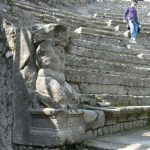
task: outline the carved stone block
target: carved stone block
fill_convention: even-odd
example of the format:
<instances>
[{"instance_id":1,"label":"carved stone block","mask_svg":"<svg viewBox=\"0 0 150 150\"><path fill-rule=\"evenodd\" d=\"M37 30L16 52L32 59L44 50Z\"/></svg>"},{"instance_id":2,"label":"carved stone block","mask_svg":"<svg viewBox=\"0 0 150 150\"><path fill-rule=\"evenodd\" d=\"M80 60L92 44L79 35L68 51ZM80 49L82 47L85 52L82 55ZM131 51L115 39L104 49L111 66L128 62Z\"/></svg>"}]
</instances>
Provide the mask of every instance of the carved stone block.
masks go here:
<instances>
[{"instance_id":1,"label":"carved stone block","mask_svg":"<svg viewBox=\"0 0 150 150\"><path fill-rule=\"evenodd\" d=\"M31 113L32 117L31 122L31 129L30 133L31 137L31 142L33 145L48 146L52 147L61 146L65 144L69 144L78 143L82 142L85 138L84 122L83 113L75 111L73 112L60 109L58 110L59 109L44 108L46 109L42 109L32 110Z\"/></svg>"}]
</instances>

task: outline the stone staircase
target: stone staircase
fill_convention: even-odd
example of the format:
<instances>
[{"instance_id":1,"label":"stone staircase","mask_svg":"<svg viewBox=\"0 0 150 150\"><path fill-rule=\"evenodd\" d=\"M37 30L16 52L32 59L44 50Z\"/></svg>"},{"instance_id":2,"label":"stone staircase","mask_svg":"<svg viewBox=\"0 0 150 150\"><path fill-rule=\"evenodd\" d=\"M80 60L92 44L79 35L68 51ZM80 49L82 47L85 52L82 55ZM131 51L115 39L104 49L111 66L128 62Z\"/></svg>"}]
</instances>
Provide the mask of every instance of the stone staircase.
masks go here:
<instances>
[{"instance_id":1,"label":"stone staircase","mask_svg":"<svg viewBox=\"0 0 150 150\"><path fill-rule=\"evenodd\" d=\"M148 81L149 83L149 46L148 41L144 43L146 40L149 35L149 27L143 23L141 32L138 38L138 45L133 45L129 43L128 39L122 36L122 32L126 30L126 24L122 22L121 18L113 18L113 15L112 18L102 17L94 17L106 23L111 19L112 23L110 27L97 24L97 27L93 25L90 26L78 28L75 32L79 35L75 35L72 39L72 48L69 55L67 56L66 71L66 79L81 95L82 102L89 105L82 105L86 109L96 111L103 111L105 115L105 122L104 126L100 126L96 128L87 128L87 136L91 138L92 137L119 132L129 129L137 128L145 126L149 123L150 102ZM90 140L86 143L93 143L91 144L87 144L87 148L92 149L104 149L103 144L100 140L96 143L99 143L97 148L94 140ZM101 101L103 100L111 103L111 107L106 108L104 107L99 107L97 102ZM114 27L120 24L122 28L120 32L115 33ZM110 147L106 149L111 149L115 145L110 145ZM96 20L92 21L96 23Z\"/></svg>"},{"instance_id":2,"label":"stone staircase","mask_svg":"<svg viewBox=\"0 0 150 150\"><path fill-rule=\"evenodd\" d=\"M144 126L147 124L149 117L149 109L150 111L149 102L149 88L148 84L149 80L149 75L145 76L145 70L147 73L149 66L149 57L140 59L139 55L141 55L141 51L134 48L127 49L126 44L129 44L128 40L121 35L120 34L116 35L115 33L108 31L103 31L91 28L81 28L76 31L79 35L72 39L72 45L71 54L67 56L67 66L66 79L82 96L83 103L89 104L82 106L86 109L102 111L105 113L105 122L104 126L99 128L88 130L88 135L92 136L96 136L100 135L113 133L125 130ZM112 107L104 108L98 106L98 102L104 100L111 102ZM144 57L144 55L149 56L149 50L143 50L142 53ZM113 106L118 106L117 108Z\"/></svg>"},{"instance_id":3,"label":"stone staircase","mask_svg":"<svg viewBox=\"0 0 150 150\"><path fill-rule=\"evenodd\" d=\"M150 113L150 79L149 75L150 71L150 50L149 45L150 28L148 24L142 24L141 32L137 40L137 44L130 44L128 38L123 35L126 30L126 23L124 23L120 14L116 15L107 13L97 13L96 15L87 17L77 15L63 11L60 13L58 9L49 10L32 5L28 6L18 2L13 2L13 13L17 13L20 12L24 14L25 18L35 20L30 25L37 23L58 23L67 26L71 32L71 36L69 50L66 56L66 66L65 71L66 81L75 88L75 89L80 95L81 111L84 111L85 115L86 131L88 138L91 138L135 128L143 127L149 125ZM103 102L110 102L111 106L109 107L100 107L98 103ZM92 150L96 148L91 145L86 147ZM115 30L118 25L119 29ZM26 25L24 19L24 25Z\"/></svg>"},{"instance_id":4,"label":"stone staircase","mask_svg":"<svg viewBox=\"0 0 150 150\"><path fill-rule=\"evenodd\" d=\"M107 18L107 14L103 14L101 13L99 17L94 17L106 23L111 19L111 24L109 29L99 27L95 28L91 26L81 27L75 30L76 35L72 39L72 48L67 58L67 67L66 78L69 83L81 94L81 98L83 103L82 107L89 110L98 111L103 111L105 115L105 121L104 126L99 126L101 127L87 129L87 134L89 138L95 137L118 132L130 129L142 127L149 125L150 104L149 81L149 41L148 37L150 31L148 26L143 24L142 26L143 28L138 38L138 44L134 45L130 44L127 38L123 38L122 32L126 30L125 25L122 21L120 17L113 17L113 15L109 18ZM107 142L101 142L104 140L98 140L98 138L92 138L95 140L88 140L86 148L90 150L97 149L119 149L119 147L110 144L107 148ZM103 100L111 103L111 107L100 107L98 102L104 101ZM121 25L122 29L118 32L113 31L113 28L118 25Z\"/></svg>"}]
</instances>

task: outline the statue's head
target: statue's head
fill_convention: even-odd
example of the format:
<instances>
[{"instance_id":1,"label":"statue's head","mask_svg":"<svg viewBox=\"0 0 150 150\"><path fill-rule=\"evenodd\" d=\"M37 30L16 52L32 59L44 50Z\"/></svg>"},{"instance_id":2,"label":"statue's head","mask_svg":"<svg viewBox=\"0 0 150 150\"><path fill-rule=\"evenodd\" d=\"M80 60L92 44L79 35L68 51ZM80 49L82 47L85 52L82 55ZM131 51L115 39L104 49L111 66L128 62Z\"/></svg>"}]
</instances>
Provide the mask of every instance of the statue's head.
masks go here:
<instances>
[{"instance_id":1,"label":"statue's head","mask_svg":"<svg viewBox=\"0 0 150 150\"><path fill-rule=\"evenodd\" d=\"M68 33L65 27L60 25L52 24L48 25L46 25L38 27L38 30L33 34L34 36L34 41L37 46L36 54L37 66L40 68L49 68L60 71L63 70L65 63L65 50L67 45Z\"/></svg>"}]
</instances>

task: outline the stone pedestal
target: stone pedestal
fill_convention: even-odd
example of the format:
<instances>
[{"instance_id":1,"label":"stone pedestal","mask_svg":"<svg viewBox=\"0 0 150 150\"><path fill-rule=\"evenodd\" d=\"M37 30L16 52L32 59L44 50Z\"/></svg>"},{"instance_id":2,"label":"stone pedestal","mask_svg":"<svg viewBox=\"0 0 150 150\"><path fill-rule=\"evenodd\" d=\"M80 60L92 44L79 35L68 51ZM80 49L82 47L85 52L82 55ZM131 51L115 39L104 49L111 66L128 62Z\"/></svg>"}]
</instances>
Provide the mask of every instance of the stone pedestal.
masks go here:
<instances>
[{"instance_id":1,"label":"stone pedestal","mask_svg":"<svg viewBox=\"0 0 150 150\"><path fill-rule=\"evenodd\" d=\"M31 122L31 129L30 133L31 137L31 144L34 145L44 146L55 147L61 146L65 144L69 144L78 143L82 142L85 138L85 134L84 123L83 113L75 111L71 111L59 109L54 109L46 108L44 109L32 110L31 113L32 117Z\"/></svg>"}]
</instances>

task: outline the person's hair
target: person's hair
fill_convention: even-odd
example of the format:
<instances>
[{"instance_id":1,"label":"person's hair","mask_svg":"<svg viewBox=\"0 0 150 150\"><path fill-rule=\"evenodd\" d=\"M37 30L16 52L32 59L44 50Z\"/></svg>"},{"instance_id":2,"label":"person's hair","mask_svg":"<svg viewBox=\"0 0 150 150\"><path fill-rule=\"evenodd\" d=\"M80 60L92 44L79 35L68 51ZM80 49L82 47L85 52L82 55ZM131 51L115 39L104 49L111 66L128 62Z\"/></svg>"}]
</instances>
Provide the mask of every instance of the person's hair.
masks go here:
<instances>
[{"instance_id":1,"label":"person's hair","mask_svg":"<svg viewBox=\"0 0 150 150\"><path fill-rule=\"evenodd\" d=\"M131 0L131 3L136 3L137 5L138 1L136 0Z\"/></svg>"}]
</instances>

